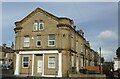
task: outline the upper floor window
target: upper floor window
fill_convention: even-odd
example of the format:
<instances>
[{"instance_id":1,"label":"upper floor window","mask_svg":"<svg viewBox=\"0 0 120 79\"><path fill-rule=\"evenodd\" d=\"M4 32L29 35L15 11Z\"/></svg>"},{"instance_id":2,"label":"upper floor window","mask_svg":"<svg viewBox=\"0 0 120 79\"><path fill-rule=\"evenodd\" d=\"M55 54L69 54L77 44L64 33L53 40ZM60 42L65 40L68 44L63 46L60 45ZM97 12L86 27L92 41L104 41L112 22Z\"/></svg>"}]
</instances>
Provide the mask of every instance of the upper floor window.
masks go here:
<instances>
[{"instance_id":1,"label":"upper floor window","mask_svg":"<svg viewBox=\"0 0 120 79\"><path fill-rule=\"evenodd\" d=\"M55 68L55 57L53 56L51 57L49 57L48 60L48 68Z\"/></svg>"},{"instance_id":2,"label":"upper floor window","mask_svg":"<svg viewBox=\"0 0 120 79\"><path fill-rule=\"evenodd\" d=\"M44 24L43 20L40 20L39 26L39 30L43 30L44 28Z\"/></svg>"},{"instance_id":3,"label":"upper floor window","mask_svg":"<svg viewBox=\"0 0 120 79\"><path fill-rule=\"evenodd\" d=\"M41 46L41 36L37 36L36 39L36 46L39 47Z\"/></svg>"},{"instance_id":4,"label":"upper floor window","mask_svg":"<svg viewBox=\"0 0 120 79\"><path fill-rule=\"evenodd\" d=\"M81 52L83 52L83 45L81 43L80 49L81 47Z\"/></svg>"},{"instance_id":5,"label":"upper floor window","mask_svg":"<svg viewBox=\"0 0 120 79\"><path fill-rule=\"evenodd\" d=\"M29 66L29 57L27 56L25 57L23 57L23 61L22 66L24 68L28 68Z\"/></svg>"},{"instance_id":6,"label":"upper floor window","mask_svg":"<svg viewBox=\"0 0 120 79\"><path fill-rule=\"evenodd\" d=\"M23 47L29 47L30 45L30 37L29 36L25 36L24 39L23 43Z\"/></svg>"},{"instance_id":7,"label":"upper floor window","mask_svg":"<svg viewBox=\"0 0 120 79\"><path fill-rule=\"evenodd\" d=\"M49 34L48 39L48 45L51 46L55 46L55 34Z\"/></svg>"},{"instance_id":8,"label":"upper floor window","mask_svg":"<svg viewBox=\"0 0 120 79\"><path fill-rule=\"evenodd\" d=\"M36 19L33 26L33 30L36 31L38 30L38 23Z\"/></svg>"}]
</instances>

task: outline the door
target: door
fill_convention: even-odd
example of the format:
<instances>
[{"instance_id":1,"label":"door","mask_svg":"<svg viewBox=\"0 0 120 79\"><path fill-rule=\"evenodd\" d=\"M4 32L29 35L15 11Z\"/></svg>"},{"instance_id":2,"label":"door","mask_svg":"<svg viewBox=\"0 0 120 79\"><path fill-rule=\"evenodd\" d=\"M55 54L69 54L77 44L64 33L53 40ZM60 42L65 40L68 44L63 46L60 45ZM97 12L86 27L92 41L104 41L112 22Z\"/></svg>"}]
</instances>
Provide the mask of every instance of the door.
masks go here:
<instances>
[{"instance_id":1,"label":"door","mask_svg":"<svg viewBox=\"0 0 120 79\"><path fill-rule=\"evenodd\" d=\"M37 65L37 71L38 73L42 73L43 65L43 61L42 60L38 60Z\"/></svg>"}]
</instances>

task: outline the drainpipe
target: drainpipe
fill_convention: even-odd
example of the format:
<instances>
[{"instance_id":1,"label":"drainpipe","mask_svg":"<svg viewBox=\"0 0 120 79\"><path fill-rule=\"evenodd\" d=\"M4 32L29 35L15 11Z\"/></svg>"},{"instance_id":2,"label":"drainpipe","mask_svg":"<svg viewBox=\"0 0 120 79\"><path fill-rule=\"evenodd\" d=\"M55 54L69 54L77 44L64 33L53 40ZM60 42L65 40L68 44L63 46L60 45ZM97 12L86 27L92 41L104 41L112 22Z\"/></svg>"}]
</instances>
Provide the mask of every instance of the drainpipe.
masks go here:
<instances>
[{"instance_id":1,"label":"drainpipe","mask_svg":"<svg viewBox=\"0 0 120 79\"><path fill-rule=\"evenodd\" d=\"M76 32L75 30L74 42L75 43L74 46L74 48L75 46L74 51L76 51ZM76 29L76 26L74 26L74 29Z\"/></svg>"},{"instance_id":2,"label":"drainpipe","mask_svg":"<svg viewBox=\"0 0 120 79\"><path fill-rule=\"evenodd\" d=\"M72 58L71 45L71 31L69 31L69 44L70 56L70 63L71 61L70 67L70 71L72 71Z\"/></svg>"}]
</instances>

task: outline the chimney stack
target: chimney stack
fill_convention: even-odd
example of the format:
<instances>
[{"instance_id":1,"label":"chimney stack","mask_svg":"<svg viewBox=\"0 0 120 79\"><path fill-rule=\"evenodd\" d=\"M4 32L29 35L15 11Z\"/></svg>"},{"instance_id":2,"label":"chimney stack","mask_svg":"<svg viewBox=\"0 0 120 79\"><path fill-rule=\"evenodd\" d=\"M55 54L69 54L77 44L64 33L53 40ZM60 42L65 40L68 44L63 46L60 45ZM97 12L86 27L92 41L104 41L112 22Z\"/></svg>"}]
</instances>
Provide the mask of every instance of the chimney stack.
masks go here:
<instances>
[{"instance_id":1,"label":"chimney stack","mask_svg":"<svg viewBox=\"0 0 120 79\"><path fill-rule=\"evenodd\" d=\"M90 45L89 41L86 41L88 46L90 46Z\"/></svg>"},{"instance_id":2,"label":"chimney stack","mask_svg":"<svg viewBox=\"0 0 120 79\"><path fill-rule=\"evenodd\" d=\"M14 49L14 45L12 41L12 43L11 48Z\"/></svg>"},{"instance_id":3,"label":"chimney stack","mask_svg":"<svg viewBox=\"0 0 120 79\"><path fill-rule=\"evenodd\" d=\"M82 36L84 37L84 33L81 29L77 31L79 32L78 33Z\"/></svg>"},{"instance_id":4,"label":"chimney stack","mask_svg":"<svg viewBox=\"0 0 120 79\"><path fill-rule=\"evenodd\" d=\"M76 26L74 26L74 29L76 29Z\"/></svg>"},{"instance_id":5,"label":"chimney stack","mask_svg":"<svg viewBox=\"0 0 120 79\"><path fill-rule=\"evenodd\" d=\"M4 48L6 48L6 44L4 42L3 47Z\"/></svg>"}]
</instances>

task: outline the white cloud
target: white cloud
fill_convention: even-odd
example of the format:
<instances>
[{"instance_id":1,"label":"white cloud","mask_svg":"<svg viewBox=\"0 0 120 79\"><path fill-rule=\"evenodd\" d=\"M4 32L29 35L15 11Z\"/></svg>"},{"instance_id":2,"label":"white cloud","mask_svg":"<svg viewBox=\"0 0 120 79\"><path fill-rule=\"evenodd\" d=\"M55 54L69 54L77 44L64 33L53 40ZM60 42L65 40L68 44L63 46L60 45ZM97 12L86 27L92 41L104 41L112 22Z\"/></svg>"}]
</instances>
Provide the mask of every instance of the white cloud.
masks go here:
<instances>
[{"instance_id":1,"label":"white cloud","mask_svg":"<svg viewBox=\"0 0 120 79\"><path fill-rule=\"evenodd\" d=\"M102 47L102 52L101 50L102 55L105 59L107 61L111 61L113 58L114 57L116 56L116 46L117 46L116 42L118 39L118 37L116 33L112 31L108 30L106 30L104 31L98 34L100 35L96 36L96 39L92 40L90 44L91 44L91 48L92 47L98 51L99 54L99 52L98 48L101 47Z\"/></svg>"},{"instance_id":2,"label":"white cloud","mask_svg":"<svg viewBox=\"0 0 120 79\"><path fill-rule=\"evenodd\" d=\"M102 56L106 59L104 60L111 61L114 56L115 58L116 53L115 55L115 51L108 50L104 49L102 49L101 52Z\"/></svg>"},{"instance_id":3,"label":"white cloud","mask_svg":"<svg viewBox=\"0 0 120 79\"><path fill-rule=\"evenodd\" d=\"M104 42L98 43L98 41L92 41L91 43L91 47L93 47L95 51L97 51L100 55L99 47L103 47L101 49L101 56L104 57L105 61L111 61L113 58L114 57L116 56L116 47L115 47L112 45L109 46L108 44L106 48L103 44L105 43L106 44L105 42L103 43ZM111 48L111 46L112 46L112 47Z\"/></svg>"},{"instance_id":4,"label":"white cloud","mask_svg":"<svg viewBox=\"0 0 120 79\"><path fill-rule=\"evenodd\" d=\"M118 38L117 34L115 32L108 30L101 32L97 37L98 39L102 41L106 41L107 39L107 41L112 40L117 40Z\"/></svg>"}]
</instances>

